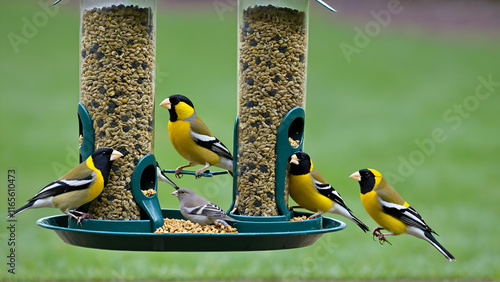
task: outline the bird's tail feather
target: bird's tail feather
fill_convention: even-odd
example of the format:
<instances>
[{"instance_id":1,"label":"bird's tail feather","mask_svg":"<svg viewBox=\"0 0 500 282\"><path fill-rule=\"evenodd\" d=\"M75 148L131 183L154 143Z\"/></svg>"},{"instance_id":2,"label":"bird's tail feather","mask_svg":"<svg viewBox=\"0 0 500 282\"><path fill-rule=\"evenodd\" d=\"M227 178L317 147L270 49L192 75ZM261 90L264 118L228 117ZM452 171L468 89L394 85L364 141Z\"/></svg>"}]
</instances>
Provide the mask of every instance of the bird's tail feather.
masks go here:
<instances>
[{"instance_id":1,"label":"bird's tail feather","mask_svg":"<svg viewBox=\"0 0 500 282\"><path fill-rule=\"evenodd\" d=\"M369 227L362 222L357 218L351 214L351 220L357 224L364 232L366 232L370 230Z\"/></svg>"},{"instance_id":2,"label":"bird's tail feather","mask_svg":"<svg viewBox=\"0 0 500 282\"><path fill-rule=\"evenodd\" d=\"M172 186L173 186L177 191L180 187L171 180L164 174L162 170L157 163L157 175L158 179L171 185Z\"/></svg>"},{"instance_id":3,"label":"bird's tail feather","mask_svg":"<svg viewBox=\"0 0 500 282\"><path fill-rule=\"evenodd\" d=\"M36 201L31 201L29 202L23 206L19 208L13 212L8 215L7 218L11 218L15 216L17 214L31 207L35 202Z\"/></svg>"},{"instance_id":4,"label":"bird's tail feather","mask_svg":"<svg viewBox=\"0 0 500 282\"><path fill-rule=\"evenodd\" d=\"M332 209L329 210L329 212L335 213L345 217L351 220L355 223L365 232L369 231L370 230L368 226L366 225L353 215L349 209L345 206L337 205L339 204L334 204Z\"/></svg>"},{"instance_id":5,"label":"bird's tail feather","mask_svg":"<svg viewBox=\"0 0 500 282\"><path fill-rule=\"evenodd\" d=\"M432 245L439 251L450 261L456 260L455 259L455 257L442 246L435 238L430 232L424 232L424 234L426 238L427 241Z\"/></svg>"}]
</instances>

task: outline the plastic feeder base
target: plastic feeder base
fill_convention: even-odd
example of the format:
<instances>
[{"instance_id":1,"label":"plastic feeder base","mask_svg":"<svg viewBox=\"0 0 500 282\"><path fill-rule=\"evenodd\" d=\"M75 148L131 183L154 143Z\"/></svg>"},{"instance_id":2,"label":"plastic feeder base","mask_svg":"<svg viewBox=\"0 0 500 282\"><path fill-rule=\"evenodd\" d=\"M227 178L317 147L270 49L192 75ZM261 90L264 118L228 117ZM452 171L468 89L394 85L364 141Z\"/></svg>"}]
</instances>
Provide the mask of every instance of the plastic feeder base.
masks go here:
<instances>
[{"instance_id":1,"label":"plastic feeder base","mask_svg":"<svg viewBox=\"0 0 500 282\"><path fill-rule=\"evenodd\" d=\"M319 217L317 227L301 224L308 229L301 230L296 226L300 226L301 222L287 222L280 228L276 227L276 223L248 222L236 222L233 226L237 228L239 233L225 234L179 233L154 233L146 231L148 226L148 220L128 221L115 221L115 226L106 228L106 230L98 230L98 226L103 223L87 219L83 219L83 228L77 227L67 215L59 215L40 219L36 222L41 227L54 230L65 243L72 245L90 248L114 250L141 251L161 251L184 252L209 251L213 252L224 251L253 251L286 249L303 247L311 245L325 233L339 231L345 228L345 223L337 220L325 217ZM182 219L179 210L162 209L163 217ZM137 225L137 229L132 225ZM269 225L270 229L264 225Z\"/></svg>"}]
</instances>

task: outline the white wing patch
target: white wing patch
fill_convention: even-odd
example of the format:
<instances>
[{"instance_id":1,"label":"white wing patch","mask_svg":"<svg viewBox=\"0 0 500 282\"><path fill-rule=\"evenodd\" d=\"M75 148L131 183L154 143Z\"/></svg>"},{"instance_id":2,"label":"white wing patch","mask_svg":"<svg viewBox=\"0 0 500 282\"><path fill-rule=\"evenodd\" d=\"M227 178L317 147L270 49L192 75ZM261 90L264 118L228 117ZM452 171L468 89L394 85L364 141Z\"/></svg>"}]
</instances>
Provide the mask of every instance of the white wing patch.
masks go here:
<instances>
[{"instance_id":1,"label":"white wing patch","mask_svg":"<svg viewBox=\"0 0 500 282\"><path fill-rule=\"evenodd\" d=\"M213 136L209 136L207 135L201 134L191 131L190 133L192 137L195 141L198 140L202 142L214 142L216 139L217 138Z\"/></svg>"},{"instance_id":2,"label":"white wing patch","mask_svg":"<svg viewBox=\"0 0 500 282\"><path fill-rule=\"evenodd\" d=\"M230 152L217 138L213 136L209 136L191 131L190 133L192 138L197 144L210 150L221 156L232 160L232 156Z\"/></svg>"},{"instance_id":3,"label":"white wing patch","mask_svg":"<svg viewBox=\"0 0 500 282\"><path fill-rule=\"evenodd\" d=\"M202 215L211 217L214 216L218 216L226 213L219 207L213 203L209 203L207 204L203 206L198 206L190 208L185 208L185 209L189 214L196 215Z\"/></svg>"},{"instance_id":4,"label":"white wing patch","mask_svg":"<svg viewBox=\"0 0 500 282\"><path fill-rule=\"evenodd\" d=\"M59 181L69 186L77 187L78 186L84 186L92 184L95 180L93 177L92 179L76 180L61 180ZM97 173L95 172L91 173L93 174L93 175Z\"/></svg>"},{"instance_id":5,"label":"white wing patch","mask_svg":"<svg viewBox=\"0 0 500 282\"><path fill-rule=\"evenodd\" d=\"M96 172L92 170L92 173L85 177L81 179L69 180L57 180L49 184L36 194L31 200L36 200L47 197L52 196L56 196L60 194L76 190L84 189L88 187L93 184L96 180Z\"/></svg>"},{"instance_id":6,"label":"white wing patch","mask_svg":"<svg viewBox=\"0 0 500 282\"><path fill-rule=\"evenodd\" d=\"M424 230L431 230L428 226L423 220L419 214L414 209L405 207L405 206L393 203L388 202L383 200L377 196L378 200L382 207L384 211L407 224Z\"/></svg>"},{"instance_id":7,"label":"white wing patch","mask_svg":"<svg viewBox=\"0 0 500 282\"><path fill-rule=\"evenodd\" d=\"M50 184L38 192L37 195L52 189L61 185L57 182L54 182Z\"/></svg>"}]
</instances>

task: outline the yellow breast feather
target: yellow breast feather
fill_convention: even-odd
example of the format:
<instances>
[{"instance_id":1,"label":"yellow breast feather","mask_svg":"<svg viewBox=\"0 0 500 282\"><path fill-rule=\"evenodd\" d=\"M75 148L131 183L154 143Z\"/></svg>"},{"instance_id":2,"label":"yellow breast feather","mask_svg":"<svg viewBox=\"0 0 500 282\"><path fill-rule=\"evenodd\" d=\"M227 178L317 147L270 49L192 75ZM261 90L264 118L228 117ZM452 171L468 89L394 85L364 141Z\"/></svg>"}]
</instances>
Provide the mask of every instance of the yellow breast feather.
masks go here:
<instances>
[{"instance_id":1,"label":"yellow breast feather","mask_svg":"<svg viewBox=\"0 0 500 282\"><path fill-rule=\"evenodd\" d=\"M319 211L328 212L332 206L332 201L326 197L320 194L314 187L309 173L304 175L290 175L290 183L294 183L289 186L289 192L292 197L299 205L308 210L316 212Z\"/></svg>"},{"instance_id":2,"label":"yellow breast feather","mask_svg":"<svg viewBox=\"0 0 500 282\"><path fill-rule=\"evenodd\" d=\"M365 194L361 194L361 199L364 206L369 215L383 228L397 235L401 234L406 232L406 225L402 222L394 217L385 213L382 209L378 199L377 193L373 190Z\"/></svg>"},{"instance_id":3,"label":"yellow breast feather","mask_svg":"<svg viewBox=\"0 0 500 282\"><path fill-rule=\"evenodd\" d=\"M90 169L94 171L96 178L95 182L91 185L89 191L90 189L88 196L86 200L83 204L87 203L91 201L101 194L104 188L104 179L102 174L94 165L92 159L92 157L90 157L86 160L86 164Z\"/></svg>"}]
</instances>

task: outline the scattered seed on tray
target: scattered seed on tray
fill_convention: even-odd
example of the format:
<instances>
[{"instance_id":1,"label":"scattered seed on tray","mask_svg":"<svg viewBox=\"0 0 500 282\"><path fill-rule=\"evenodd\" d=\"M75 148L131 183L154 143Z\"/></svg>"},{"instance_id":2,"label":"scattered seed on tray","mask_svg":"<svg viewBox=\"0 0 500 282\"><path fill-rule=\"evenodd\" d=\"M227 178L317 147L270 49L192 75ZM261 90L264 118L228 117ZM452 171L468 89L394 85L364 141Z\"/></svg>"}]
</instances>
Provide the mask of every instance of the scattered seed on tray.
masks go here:
<instances>
[{"instance_id":1,"label":"scattered seed on tray","mask_svg":"<svg viewBox=\"0 0 500 282\"><path fill-rule=\"evenodd\" d=\"M305 216L295 217L289 220L292 221L300 221L307 220L308 218L308 217L304 215Z\"/></svg>"},{"instance_id":2,"label":"scattered seed on tray","mask_svg":"<svg viewBox=\"0 0 500 282\"><path fill-rule=\"evenodd\" d=\"M189 220L177 219L164 218L164 225L156 230L155 233L204 233L215 234L234 233L238 233L237 229L230 226L225 226L218 222L213 225L201 225L193 222Z\"/></svg>"}]
</instances>

